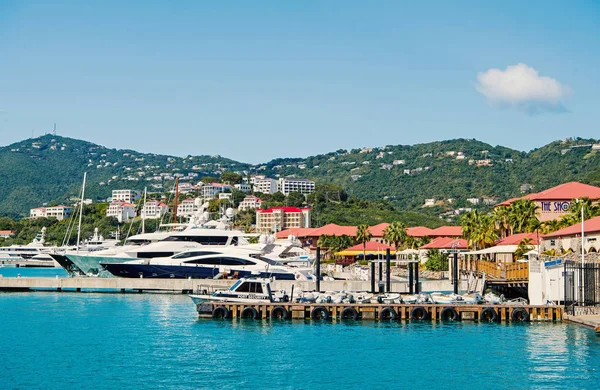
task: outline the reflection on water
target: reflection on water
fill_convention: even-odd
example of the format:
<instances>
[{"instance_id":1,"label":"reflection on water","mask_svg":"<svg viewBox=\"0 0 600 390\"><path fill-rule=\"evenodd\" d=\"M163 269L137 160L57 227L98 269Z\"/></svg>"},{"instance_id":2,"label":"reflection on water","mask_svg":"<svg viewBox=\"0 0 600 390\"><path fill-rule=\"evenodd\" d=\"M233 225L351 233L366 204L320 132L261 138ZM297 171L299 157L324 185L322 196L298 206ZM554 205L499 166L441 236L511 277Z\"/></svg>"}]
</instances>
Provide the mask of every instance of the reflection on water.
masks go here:
<instances>
[{"instance_id":1,"label":"reflection on water","mask_svg":"<svg viewBox=\"0 0 600 390\"><path fill-rule=\"evenodd\" d=\"M478 387L511 388L596 388L599 382L600 340L588 329L566 324L507 325L503 324L379 322L340 321L335 322L224 320L198 319L192 301L185 295L66 293L0 293L0 310L3 330L0 336L0 351L10 351L10 361L0 373L0 388L122 388L135 389L158 388L346 388L433 388L458 389Z\"/></svg>"}]
</instances>

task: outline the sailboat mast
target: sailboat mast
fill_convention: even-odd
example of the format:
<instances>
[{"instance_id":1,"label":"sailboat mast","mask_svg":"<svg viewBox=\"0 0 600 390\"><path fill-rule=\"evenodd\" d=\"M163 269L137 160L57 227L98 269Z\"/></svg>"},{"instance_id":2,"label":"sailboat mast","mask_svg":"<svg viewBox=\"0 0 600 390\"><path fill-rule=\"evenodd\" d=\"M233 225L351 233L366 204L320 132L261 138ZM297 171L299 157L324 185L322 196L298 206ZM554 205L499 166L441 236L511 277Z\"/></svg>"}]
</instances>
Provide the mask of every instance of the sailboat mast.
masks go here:
<instances>
[{"instance_id":1,"label":"sailboat mast","mask_svg":"<svg viewBox=\"0 0 600 390\"><path fill-rule=\"evenodd\" d=\"M146 213L145 209L147 192L147 187L145 187L144 190L144 196L142 210L142 229L141 227L142 234L145 233L145 221Z\"/></svg>"},{"instance_id":2,"label":"sailboat mast","mask_svg":"<svg viewBox=\"0 0 600 390\"><path fill-rule=\"evenodd\" d=\"M176 225L177 221L177 215L178 201L178 197L179 193L178 190L178 186L179 178L176 178L175 185L175 192L174 209L173 213L174 217L173 216L174 219L173 221Z\"/></svg>"},{"instance_id":3,"label":"sailboat mast","mask_svg":"<svg viewBox=\"0 0 600 390\"><path fill-rule=\"evenodd\" d=\"M79 252L80 244L81 230L83 211L84 198L85 194L85 189L87 174L85 171L84 176L82 190L81 194L80 207L80 212L78 226L77 243L76 250L77 254Z\"/></svg>"}]
</instances>

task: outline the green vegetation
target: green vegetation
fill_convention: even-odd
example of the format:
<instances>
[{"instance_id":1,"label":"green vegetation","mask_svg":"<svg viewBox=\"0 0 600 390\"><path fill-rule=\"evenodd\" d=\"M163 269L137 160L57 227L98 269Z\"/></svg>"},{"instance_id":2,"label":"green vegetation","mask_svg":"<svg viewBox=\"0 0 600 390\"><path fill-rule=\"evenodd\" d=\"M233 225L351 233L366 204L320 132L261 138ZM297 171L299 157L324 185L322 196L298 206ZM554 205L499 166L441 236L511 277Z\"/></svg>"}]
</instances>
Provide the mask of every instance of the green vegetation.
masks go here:
<instances>
[{"instance_id":1,"label":"green vegetation","mask_svg":"<svg viewBox=\"0 0 600 390\"><path fill-rule=\"evenodd\" d=\"M432 271L448 271L448 254L440 251L436 249L429 249L427 253L427 259L424 265L425 269Z\"/></svg>"},{"instance_id":2,"label":"green vegetation","mask_svg":"<svg viewBox=\"0 0 600 390\"><path fill-rule=\"evenodd\" d=\"M472 205L466 199L488 197L491 203L522 195L519 187L528 182L536 192L571 180L600 185L600 155L590 147L599 141L592 139L572 139L557 141L527 153L499 146L493 146L476 140L462 139L413 145L391 145L370 149L342 150L305 158L279 158L262 164L252 165L217 156L196 156L176 157L105 148L88 142L51 135L46 135L0 148L0 162L3 168L0 172L0 214L17 219L27 216L30 208L52 203L72 204L79 193L83 172L89 172L86 196L96 201L107 200L112 189L125 188L162 192L171 188L177 175L185 182L218 181L236 184L249 175L260 174L275 178L292 176L312 179L322 186L323 191L304 200L301 194L285 197L277 193L267 197L265 207L276 205L300 206L306 203L314 208L313 217L316 226L331 222L356 225L363 223L373 225L381 222L401 221L407 225L425 225L433 227L440 225L439 214L453 219L455 209L468 207L488 211L490 205ZM423 207L425 198L437 201L434 207ZM516 230L527 230L531 228L522 226Z\"/></svg>"}]
</instances>

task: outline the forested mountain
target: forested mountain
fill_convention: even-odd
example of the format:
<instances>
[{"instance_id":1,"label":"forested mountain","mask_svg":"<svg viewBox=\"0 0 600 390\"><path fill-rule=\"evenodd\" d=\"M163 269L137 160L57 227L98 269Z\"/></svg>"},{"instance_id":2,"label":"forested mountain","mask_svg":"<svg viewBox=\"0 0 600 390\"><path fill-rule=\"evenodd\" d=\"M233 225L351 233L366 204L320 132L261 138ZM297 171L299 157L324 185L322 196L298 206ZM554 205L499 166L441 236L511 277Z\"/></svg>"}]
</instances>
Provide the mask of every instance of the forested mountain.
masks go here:
<instances>
[{"instance_id":1,"label":"forested mountain","mask_svg":"<svg viewBox=\"0 0 600 390\"><path fill-rule=\"evenodd\" d=\"M273 178L291 176L313 179L318 183L333 183L342 186L351 196L371 200L386 199L397 208L413 211L423 211L437 215L463 207L472 207L467 198L485 199L489 203L520 195L522 185L529 184L534 192L568 181L574 180L600 185L600 157L594 145L599 141L592 139L569 139L555 142L529 152L523 152L474 140L460 139L407 146L400 145L337 151L304 159L279 158L262 164L252 165L217 156L193 156L179 157L139 153L132 150L110 149L84 141L50 135L46 135L0 148L0 215L15 217L27 215L30 208L47 203L62 203L79 194L83 172L88 172L87 198L102 199L109 197L113 188L129 188L162 191L169 189L176 177L195 184L204 176L218 176L227 170L244 174L262 174ZM434 199L434 207L422 208L426 199Z\"/></svg>"}]
</instances>

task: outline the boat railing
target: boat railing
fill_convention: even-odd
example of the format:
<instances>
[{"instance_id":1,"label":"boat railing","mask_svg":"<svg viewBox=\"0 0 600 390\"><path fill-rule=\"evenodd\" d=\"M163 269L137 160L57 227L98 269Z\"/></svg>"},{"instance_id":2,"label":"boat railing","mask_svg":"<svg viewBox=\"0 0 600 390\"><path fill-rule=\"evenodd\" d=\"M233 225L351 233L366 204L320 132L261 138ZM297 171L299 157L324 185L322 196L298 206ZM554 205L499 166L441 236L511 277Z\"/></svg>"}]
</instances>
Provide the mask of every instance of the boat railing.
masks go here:
<instances>
[{"instance_id":1,"label":"boat railing","mask_svg":"<svg viewBox=\"0 0 600 390\"><path fill-rule=\"evenodd\" d=\"M196 288L195 293L199 295L211 295L216 291L215 286L211 285L197 285Z\"/></svg>"}]
</instances>

